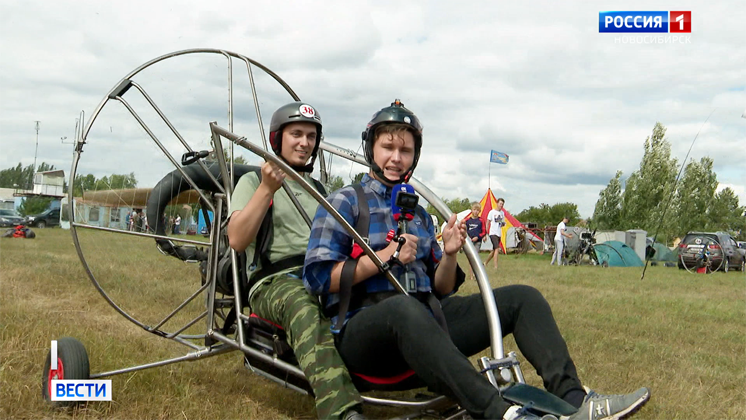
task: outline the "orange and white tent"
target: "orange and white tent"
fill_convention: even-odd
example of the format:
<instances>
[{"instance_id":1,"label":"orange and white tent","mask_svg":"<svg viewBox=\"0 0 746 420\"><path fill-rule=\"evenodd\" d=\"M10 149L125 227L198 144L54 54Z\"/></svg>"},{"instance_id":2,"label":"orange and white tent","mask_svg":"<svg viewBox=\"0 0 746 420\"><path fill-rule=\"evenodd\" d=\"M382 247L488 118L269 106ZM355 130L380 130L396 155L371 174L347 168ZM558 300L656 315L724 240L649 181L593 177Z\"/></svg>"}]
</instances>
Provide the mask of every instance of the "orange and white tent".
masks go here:
<instances>
[{"instance_id":1,"label":"orange and white tent","mask_svg":"<svg viewBox=\"0 0 746 420\"><path fill-rule=\"evenodd\" d=\"M529 230L503 207L505 218L505 224L502 229L501 242L502 253L506 253L506 248L514 248L518 247L515 231L517 229L524 229L526 233L526 237L539 249L543 249L543 240L537 235ZM479 216L485 227L485 232L487 229L487 215L492 209L497 207L497 199L489 188L488 189L480 202L481 210ZM459 221L470 216L472 210L468 209L456 214ZM488 238L486 241L482 242L480 250L492 250L492 245ZM445 222L440 230L445 226Z\"/></svg>"},{"instance_id":2,"label":"orange and white tent","mask_svg":"<svg viewBox=\"0 0 746 420\"><path fill-rule=\"evenodd\" d=\"M505 216L505 224L502 229L501 242L502 251L506 254L506 247L513 248L519 246L515 242L515 235L514 233L516 229L524 229L526 233L526 237L535 244L543 244L543 240L537 235L530 231L504 208L503 209ZM481 211L479 216L485 224L485 229L487 228L486 219L489 212L493 209L497 207L497 199L489 187L480 202Z\"/></svg>"}]
</instances>

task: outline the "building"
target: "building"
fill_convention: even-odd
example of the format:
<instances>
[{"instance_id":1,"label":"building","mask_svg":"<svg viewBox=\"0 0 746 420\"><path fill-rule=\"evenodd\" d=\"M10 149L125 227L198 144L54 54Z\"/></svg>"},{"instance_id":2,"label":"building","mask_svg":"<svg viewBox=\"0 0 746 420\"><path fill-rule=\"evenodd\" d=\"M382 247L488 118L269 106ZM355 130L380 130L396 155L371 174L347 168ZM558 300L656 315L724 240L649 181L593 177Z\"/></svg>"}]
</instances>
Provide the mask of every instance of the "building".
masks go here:
<instances>
[{"instance_id":1,"label":"building","mask_svg":"<svg viewBox=\"0 0 746 420\"><path fill-rule=\"evenodd\" d=\"M64 196L64 179L65 175L63 170L54 170L50 171L38 172L34 175L32 195L49 196L60 199Z\"/></svg>"},{"instance_id":2,"label":"building","mask_svg":"<svg viewBox=\"0 0 746 420\"><path fill-rule=\"evenodd\" d=\"M16 190L12 188L0 188L0 209L8 209L13 210L16 208L15 203L15 199L14 195Z\"/></svg>"}]
</instances>

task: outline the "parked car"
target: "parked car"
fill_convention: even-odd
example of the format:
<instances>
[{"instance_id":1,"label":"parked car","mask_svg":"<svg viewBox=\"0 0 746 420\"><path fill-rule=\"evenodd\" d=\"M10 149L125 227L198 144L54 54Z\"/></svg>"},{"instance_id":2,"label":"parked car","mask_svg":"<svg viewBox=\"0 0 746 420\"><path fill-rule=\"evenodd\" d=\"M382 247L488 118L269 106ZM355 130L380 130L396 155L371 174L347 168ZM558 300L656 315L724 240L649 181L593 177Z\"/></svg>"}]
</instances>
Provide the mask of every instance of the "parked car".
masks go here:
<instances>
[{"instance_id":1,"label":"parked car","mask_svg":"<svg viewBox=\"0 0 746 420\"><path fill-rule=\"evenodd\" d=\"M27 216L25 220L27 225L32 226L39 228L43 228L51 226L58 226L60 223L60 208L46 210L39 214L32 216Z\"/></svg>"},{"instance_id":2,"label":"parked car","mask_svg":"<svg viewBox=\"0 0 746 420\"><path fill-rule=\"evenodd\" d=\"M689 232L681 241L678 248L678 254L679 258L678 265L680 269L697 267L706 253L712 268L727 272L731 269L737 269L743 271L746 266L746 250L739 248L737 243L727 232Z\"/></svg>"},{"instance_id":3,"label":"parked car","mask_svg":"<svg viewBox=\"0 0 746 420\"><path fill-rule=\"evenodd\" d=\"M9 209L0 209L0 227L14 227L20 224L22 224L24 219L15 210Z\"/></svg>"}]
</instances>

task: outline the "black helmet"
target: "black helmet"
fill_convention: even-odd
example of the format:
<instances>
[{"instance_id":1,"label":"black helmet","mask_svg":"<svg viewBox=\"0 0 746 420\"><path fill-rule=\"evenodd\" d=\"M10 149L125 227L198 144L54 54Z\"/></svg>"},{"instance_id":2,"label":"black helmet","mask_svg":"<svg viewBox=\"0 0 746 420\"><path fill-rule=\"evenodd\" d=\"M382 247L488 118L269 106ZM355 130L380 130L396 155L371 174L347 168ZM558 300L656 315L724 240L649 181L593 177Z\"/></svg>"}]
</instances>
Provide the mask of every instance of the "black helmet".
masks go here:
<instances>
[{"instance_id":1,"label":"black helmet","mask_svg":"<svg viewBox=\"0 0 746 420\"><path fill-rule=\"evenodd\" d=\"M375 174L384 179L392 183L397 183L406 182L409 178L417 165L420 155L422 144L422 126L419 120L415 114L404 106L398 98L391 105L382 109L374 114L365 131L362 132L363 147L366 161L370 164ZM412 165L399 180L390 180L384 176L381 168L374 162L373 155L373 145L375 138L375 130L383 124L400 123L408 125L412 130L415 142L415 153Z\"/></svg>"},{"instance_id":2,"label":"black helmet","mask_svg":"<svg viewBox=\"0 0 746 420\"><path fill-rule=\"evenodd\" d=\"M292 102L281 107L273 113L270 124L270 141L271 147L275 154L281 157L282 141L282 130L288 124L296 122L308 122L316 125L317 129L316 143L312 152L312 158L311 162L303 167L293 169L306 172L311 172L318 152L320 142L322 141L322 121L320 116L313 106L302 102Z\"/></svg>"}]
</instances>

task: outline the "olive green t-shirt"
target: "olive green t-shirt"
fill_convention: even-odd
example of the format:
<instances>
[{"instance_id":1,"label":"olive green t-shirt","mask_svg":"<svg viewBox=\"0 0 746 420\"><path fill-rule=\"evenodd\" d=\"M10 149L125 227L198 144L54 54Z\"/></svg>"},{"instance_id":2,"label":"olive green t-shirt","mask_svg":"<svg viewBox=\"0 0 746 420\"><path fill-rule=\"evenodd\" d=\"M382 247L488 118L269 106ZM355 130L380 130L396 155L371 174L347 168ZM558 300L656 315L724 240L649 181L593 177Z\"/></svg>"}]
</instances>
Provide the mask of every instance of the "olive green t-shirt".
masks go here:
<instances>
[{"instance_id":1,"label":"olive green t-shirt","mask_svg":"<svg viewBox=\"0 0 746 420\"><path fill-rule=\"evenodd\" d=\"M276 262L288 257L306 254L310 231L309 227L282 187L276 191L269 211L273 211L272 219L274 236L270 246L268 258L270 262ZM257 173L249 172L240 178L231 197L231 212L239 211L243 209L256 191L260 183ZM286 177L286 183L308 215L312 220L316 212L318 202L294 180ZM250 266L253 261L256 248L256 240L246 249L247 259L247 274L251 276ZM314 184L309 174L304 174L304 179L314 186ZM255 272L262 267L255 267ZM259 284L264 279L259 279ZM257 284L250 293L256 288Z\"/></svg>"}]
</instances>

